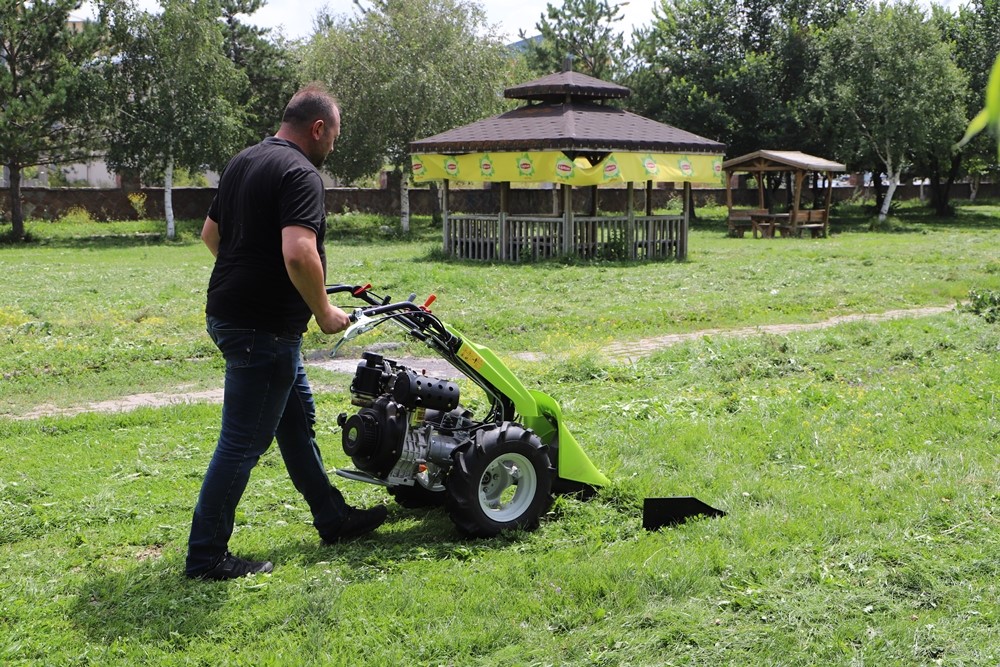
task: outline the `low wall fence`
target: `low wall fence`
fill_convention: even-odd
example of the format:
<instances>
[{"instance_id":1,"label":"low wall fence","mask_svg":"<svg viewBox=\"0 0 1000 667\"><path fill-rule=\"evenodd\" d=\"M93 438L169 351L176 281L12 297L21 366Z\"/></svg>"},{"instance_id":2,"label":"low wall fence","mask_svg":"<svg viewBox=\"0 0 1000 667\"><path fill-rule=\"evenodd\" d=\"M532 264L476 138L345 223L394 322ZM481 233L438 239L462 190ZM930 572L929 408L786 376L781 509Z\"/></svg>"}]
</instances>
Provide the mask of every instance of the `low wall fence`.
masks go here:
<instances>
[{"instance_id":1,"label":"low wall fence","mask_svg":"<svg viewBox=\"0 0 1000 667\"><path fill-rule=\"evenodd\" d=\"M85 210L94 220L128 220L143 217L156 219L164 217L164 192L162 188L144 188L137 190L86 188L54 188L26 187L22 190L22 207L26 218L53 220L64 216L73 209ZM399 216L399 193L388 189L331 188L326 191L326 208L332 214L358 212L390 216ZM514 215L534 216L558 210L559 190L514 188L509 191L508 212ZM495 214L500 208L500 188L462 189L451 188L448 194L450 210L471 214ZM216 189L183 187L172 189L172 203L176 219L204 219ZM425 188L409 189L410 211L418 215L429 215L439 210L437 191ZM608 188L599 190L599 211L621 213L627 210L627 190L623 188ZM663 208L682 198L682 189L659 187L649 191L652 208ZM721 188L697 188L692 190L696 206L725 203L725 190ZM580 213L591 210L592 194L588 189L578 188L573 191L573 209ZM734 190L734 204L740 206L756 206L756 190ZM898 189L895 198L899 200L920 198L920 186L906 185ZM956 184L950 193L954 202L968 201L970 195L969 184ZM982 184L977 195L983 198L1000 197L1000 184ZM5 189L0 194L0 221L9 222L9 192ZM856 195L856 188L842 187L833 189L834 201L847 200ZM646 191L636 187L633 197L633 208L644 211ZM873 196L869 188L860 192L867 197ZM133 200L143 202L141 214ZM924 187L924 195L929 197L929 189Z\"/></svg>"}]
</instances>

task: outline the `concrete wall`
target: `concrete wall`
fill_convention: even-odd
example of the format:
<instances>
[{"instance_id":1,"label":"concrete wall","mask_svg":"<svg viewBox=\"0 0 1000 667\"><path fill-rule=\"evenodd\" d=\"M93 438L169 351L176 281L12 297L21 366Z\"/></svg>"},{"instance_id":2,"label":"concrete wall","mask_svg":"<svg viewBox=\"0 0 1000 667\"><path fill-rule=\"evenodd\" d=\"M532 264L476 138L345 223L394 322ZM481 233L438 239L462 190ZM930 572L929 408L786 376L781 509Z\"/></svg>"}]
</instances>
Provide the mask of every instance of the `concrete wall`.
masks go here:
<instances>
[{"instance_id":1,"label":"concrete wall","mask_svg":"<svg viewBox=\"0 0 1000 667\"><path fill-rule=\"evenodd\" d=\"M26 218L57 219L73 208L84 208L96 220L123 220L139 218L126 190L119 189L26 187L21 190ZM387 189L329 188L326 192L326 206L330 213L360 212L399 216L399 195ZM449 210L472 213L494 213L499 210L499 187L485 189L452 189L449 194ZM173 207L177 219L201 219L206 215L215 191L211 188L174 188ZM510 212L518 214L551 213L558 189L515 189L511 191ZM410 190L411 213L427 216L433 212L437 195L427 187ZM622 188L599 189L599 211L620 212L626 209L626 190ZM163 218L163 188L144 188L136 191L145 195L145 218ZM693 189L696 205L725 204L725 189ZM671 199L680 199L682 190L668 187L653 189L653 208L663 208ZM589 210L592 190L578 187L574 192L574 209L580 213ZM752 206L756 205L756 192L752 190L734 191L734 200L738 205ZM897 190L896 198L902 200L920 197L920 187L906 184ZM968 184L958 184L952 188L952 198L957 203L969 199ZM979 197L1000 197L1000 184L985 184L980 187ZM7 191L0 193L0 220L9 221L9 196ZM834 197L839 201L854 196L854 187L834 188ZM634 205L640 210L644 205L644 189L636 188Z\"/></svg>"}]
</instances>

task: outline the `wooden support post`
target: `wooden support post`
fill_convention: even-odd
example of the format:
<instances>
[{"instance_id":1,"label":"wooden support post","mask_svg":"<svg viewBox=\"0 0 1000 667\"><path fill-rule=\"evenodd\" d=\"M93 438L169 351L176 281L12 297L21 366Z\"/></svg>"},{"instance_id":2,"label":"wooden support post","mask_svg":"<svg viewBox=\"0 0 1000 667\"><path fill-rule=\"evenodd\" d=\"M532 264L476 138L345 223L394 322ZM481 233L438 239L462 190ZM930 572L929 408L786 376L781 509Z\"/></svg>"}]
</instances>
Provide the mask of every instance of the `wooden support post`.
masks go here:
<instances>
[{"instance_id":1,"label":"wooden support post","mask_svg":"<svg viewBox=\"0 0 1000 667\"><path fill-rule=\"evenodd\" d=\"M585 255L592 258L596 253L598 238L598 225L595 219L587 224L585 244L586 242L586 250ZM595 218L598 214L599 204L599 187L596 185L590 187L591 192L589 217Z\"/></svg>"},{"instance_id":2,"label":"wooden support post","mask_svg":"<svg viewBox=\"0 0 1000 667\"><path fill-rule=\"evenodd\" d=\"M825 203L825 209L823 221L823 237L828 237L829 220L832 202L832 172L826 172L827 184L827 189Z\"/></svg>"},{"instance_id":3,"label":"wooden support post","mask_svg":"<svg viewBox=\"0 0 1000 667\"><path fill-rule=\"evenodd\" d=\"M567 184L562 184L563 216L561 247L562 254L567 256L574 253L575 247L574 220L573 207L572 186Z\"/></svg>"},{"instance_id":4,"label":"wooden support post","mask_svg":"<svg viewBox=\"0 0 1000 667\"><path fill-rule=\"evenodd\" d=\"M498 257L503 261L510 260L510 236L507 219L509 210L510 188L510 182L502 182L500 185L500 210L498 218Z\"/></svg>"},{"instance_id":5,"label":"wooden support post","mask_svg":"<svg viewBox=\"0 0 1000 667\"><path fill-rule=\"evenodd\" d=\"M790 222L792 235L798 235L798 215L800 207L801 193L804 181L805 171L796 170L794 180L794 190L792 208L789 222Z\"/></svg>"},{"instance_id":6,"label":"wooden support post","mask_svg":"<svg viewBox=\"0 0 1000 667\"><path fill-rule=\"evenodd\" d=\"M628 182L627 187L627 221L626 242L628 250L629 259L636 260L637 250L636 245L635 222L634 197L635 188L634 187L634 182Z\"/></svg>"},{"instance_id":7,"label":"wooden support post","mask_svg":"<svg viewBox=\"0 0 1000 667\"><path fill-rule=\"evenodd\" d=\"M733 202L731 184L731 178L732 174L729 172L724 172L726 194L727 214L727 218L732 216Z\"/></svg>"},{"instance_id":8,"label":"wooden support post","mask_svg":"<svg viewBox=\"0 0 1000 667\"><path fill-rule=\"evenodd\" d=\"M446 178L443 182L441 193L443 236L443 250L445 255L449 257L453 256L454 250L450 229L449 202L449 182Z\"/></svg>"},{"instance_id":9,"label":"wooden support post","mask_svg":"<svg viewBox=\"0 0 1000 667\"><path fill-rule=\"evenodd\" d=\"M693 204L692 191L690 182L685 182L683 187L684 191L684 199L683 218L677 241L676 260L686 260L687 256L688 235L690 216L690 209Z\"/></svg>"},{"instance_id":10,"label":"wooden support post","mask_svg":"<svg viewBox=\"0 0 1000 667\"><path fill-rule=\"evenodd\" d=\"M646 181L645 194L645 216L651 216L653 208L652 201L653 185L653 181L649 180L651 181Z\"/></svg>"}]
</instances>

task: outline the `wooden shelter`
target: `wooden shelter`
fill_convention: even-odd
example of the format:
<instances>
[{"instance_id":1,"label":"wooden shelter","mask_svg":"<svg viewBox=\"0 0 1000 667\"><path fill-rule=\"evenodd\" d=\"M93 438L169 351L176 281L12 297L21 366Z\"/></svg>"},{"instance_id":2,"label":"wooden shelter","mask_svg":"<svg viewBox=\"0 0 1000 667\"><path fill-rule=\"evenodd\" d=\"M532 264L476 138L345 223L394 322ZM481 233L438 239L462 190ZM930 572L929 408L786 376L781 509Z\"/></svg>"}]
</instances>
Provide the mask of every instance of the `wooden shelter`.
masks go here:
<instances>
[{"instance_id":1,"label":"wooden shelter","mask_svg":"<svg viewBox=\"0 0 1000 667\"><path fill-rule=\"evenodd\" d=\"M409 144L415 181L444 181L444 252L457 258L514 261L562 254L589 257L646 258L686 258L689 211L677 216L652 215L651 192L654 182L683 182L688 195L691 182L720 183L724 145L628 112L605 102L630 96L630 89L569 70L505 89L505 98L526 100L525 106ZM500 190L499 212L495 215L466 215L448 212L448 184L453 181L499 183ZM512 183L544 183L559 187L559 214L513 215L509 212ZM616 184L627 185L627 212L619 216L598 215L598 187ZM589 215L574 213L572 189L583 186L593 190ZM645 187L645 211L636 214L634 190L637 182Z\"/></svg>"},{"instance_id":2,"label":"wooden shelter","mask_svg":"<svg viewBox=\"0 0 1000 667\"><path fill-rule=\"evenodd\" d=\"M754 235L773 236L777 229L783 235L800 236L804 230L809 230L812 236L828 236L829 214L832 196L832 186L833 174L846 171L845 165L800 152L761 150L723 162L725 177L729 235L742 236L746 230L752 230ZM772 213L765 205L764 178L767 173L792 173L792 190L790 210L786 213ZM758 196L758 208L744 209L734 209L731 184L734 173L748 173L754 176L757 184ZM826 193L824 208L802 209L802 191L808 174L814 174L814 179L822 176L825 180Z\"/></svg>"}]
</instances>

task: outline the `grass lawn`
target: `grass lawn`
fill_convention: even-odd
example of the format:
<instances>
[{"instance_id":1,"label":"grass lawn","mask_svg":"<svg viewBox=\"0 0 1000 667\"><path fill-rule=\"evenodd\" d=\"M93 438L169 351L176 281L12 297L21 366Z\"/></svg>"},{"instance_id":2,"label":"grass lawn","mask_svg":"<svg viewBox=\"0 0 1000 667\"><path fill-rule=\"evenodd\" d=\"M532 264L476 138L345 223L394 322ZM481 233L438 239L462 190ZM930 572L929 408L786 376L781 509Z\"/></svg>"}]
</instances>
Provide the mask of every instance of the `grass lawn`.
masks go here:
<instances>
[{"instance_id":1,"label":"grass lawn","mask_svg":"<svg viewBox=\"0 0 1000 667\"><path fill-rule=\"evenodd\" d=\"M441 261L431 222L419 219L409 238L381 231L385 221L359 216L334 219L327 245L331 280L365 284L395 296L438 294L436 314L510 361L527 386L545 390L561 403L569 428L613 483L588 502L561 496L537 532L476 541L461 538L443 513L401 509L377 487L338 480L352 504L389 502L390 521L371 538L324 549L274 450L263 457L240 507L234 552L276 561L274 574L221 584L187 581L181 572L191 511L218 430L218 405L197 404L24 420L17 416L40 406L65 407L142 392L191 391L219 386L221 363L203 330L202 304L211 262L189 222L172 244L155 237L159 223L28 224L33 243L0 249L0 664L105 665L994 665L1000 663L1000 466L997 458L1000 327L963 309L931 317L851 324L784 336L706 337L662 350L629 365L610 363L600 353L610 343L705 329L820 321L835 315L956 304L973 289L1000 291L1000 205L963 206L956 220L937 220L918 208L903 208L891 224L873 233L858 210L844 210L831 239L727 239L717 210L695 224L686 263L549 262L510 266ZM348 376L317 370L318 433L328 467L346 466L335 415L349 410ZM729 514L650 534L640 527L642 497L694 494ZM358 340L348 353L397 338L388 328ZM312 330L305 346L316 355L334 342ZM536 352L543 361L523 362L514 352Z\"/></svg>"}]
</instances>

